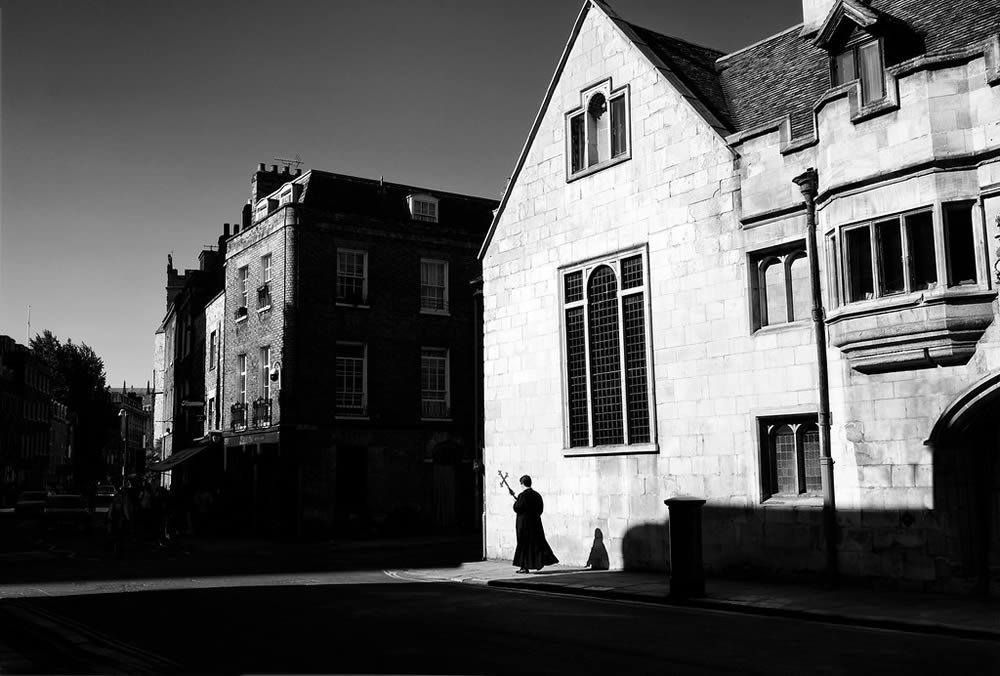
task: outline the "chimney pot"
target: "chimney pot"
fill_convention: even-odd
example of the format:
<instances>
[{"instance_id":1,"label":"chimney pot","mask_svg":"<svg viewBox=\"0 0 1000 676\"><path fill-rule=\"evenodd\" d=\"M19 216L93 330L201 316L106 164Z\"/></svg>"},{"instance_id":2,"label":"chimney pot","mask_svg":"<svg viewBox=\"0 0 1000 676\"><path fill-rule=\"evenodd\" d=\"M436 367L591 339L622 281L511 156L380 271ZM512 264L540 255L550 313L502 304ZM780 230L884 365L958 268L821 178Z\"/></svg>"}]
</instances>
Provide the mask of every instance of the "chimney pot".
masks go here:
<instances>
[{"instance_id":1,"label":"chimney pot","mask_svg":"<svg viewBox=\"0 0 1000 676\"><path fill-rule=\"evenodd\" d=\"M259 163L258 166L258 171L262 171L260 172L266 171L266 164L264 163Z\"/></svg>"},{"instance_id":2,"label":"chimney pot","mask_svg":"<svg viewBox=\"0 0 1000 676\"><path fill-rule=\"evenodd\" d=\"M239 224L235 224L234 222L233 227L233 234L234 236L239 233Z\"/></svg>"},{"instance_id":3,"label":"chimney pot","mask_svg":"<svg viewBox=\"0 0 1000 676\"><path fill-rule=\"evenodd\" d=\"M278 167L276 164L272 164L271 167L271 173L277 173L278 171Z\"/></svg>"},{"instance_id":4,"label":"chimney pot","mask_svg":"<svg viewBox=\"0 0 1000 676\"><path fill-rule=\"evenodd\" d=\"M296 176L300 176L302 172L302 169L300 168L296 168L294 174Z\"/></svg>"},{"instance_id":5,"label":"chimney pot","mask_svg":"<svg viewBox=\"0 0 1000 676\"><path fill-rule=\"evenodd\" d=\"M225 222L224 227L223 234L228 237L230 234L230 224Z\"/></svg>"}]
</instances>

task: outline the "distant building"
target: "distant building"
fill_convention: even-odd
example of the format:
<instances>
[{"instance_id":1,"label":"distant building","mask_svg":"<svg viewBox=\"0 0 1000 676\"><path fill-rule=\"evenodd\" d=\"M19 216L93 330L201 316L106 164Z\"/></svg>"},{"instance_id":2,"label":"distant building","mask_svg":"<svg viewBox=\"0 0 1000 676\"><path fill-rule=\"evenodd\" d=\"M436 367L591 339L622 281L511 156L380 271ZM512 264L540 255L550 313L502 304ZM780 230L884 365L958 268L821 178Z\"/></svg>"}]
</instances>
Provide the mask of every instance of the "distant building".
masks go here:
<instances>
[{"instance_id":1,"label":"distant building","mask_svg":"<svg viewBox=\"0 0 1000 676\"><path fill-rule=\"evenodd\" d=\"M104 462L108 479L117 485L121 482L121 477L133 475L142 476L146 469L146 455L149 442L147 435L149 424L149 413L145 408L143 391L124 386L120 388L109 388L111 408L118 413L118 435L111 435L111 439L105 449Z\"/></svg>"},{"instance_id":2,"label":"distant building","mask_svg":"<svg viewBox=\"0 0 1000 676\"><path fill-rule=\"evenodd\" d=\"M204 249L199 256L199 268L178 273L169 256L167 270L167 312L154 336L153 450L160 460L149 467L155 471L165 472L164 484L169 485L173 480L174 469L182 462L187 462L205 446L205 318L205 307L209 300L221 292L223 283L223 265L226 239L229 233L227 225L216 249ZM197 481L190 471L185 477L185 481Z\"/></svg>"},{"instance_id":3,"label":"distant building","mask_svg":"<svg viewBox=\"0 0 1000 676\"><path fill-rule=\"evenodd\" d=\"M0 335L0 478L3 484L3 497L8 503L19 490L46 488L50 478L50 439L52 410L51 375L47 365L33 355L31 351L8 336Z\"/></svg>"},{"instance_id":4,"label":"distant building","mask_svg":"<svg viewBox=\"0 0 1000 676\"><path fill-rule=\"evenodd\" d=\"M1000 336L996 319L997 220L1000 207L1000 8L994 0L960 0L947 6L910 0L803 0L803 23L728 55L631 24L601 0L585 1L483 247L486 471L530 474L546 499L545 530L561 560L583 566L596 534L602 536L613 566L667 567L669 558L664 500L683 495L704 498L704 565L715 571L872 576L937 588L1000 585L1000 416ZM507 491L497 487L487 495L488 556L510 558L515 546ZM815 290L825 311L812 313ZM817 246L807 236L815 222Z\"/></svg>"},{"instance_id":5,"label":"distant building","mask_svg":"<svg viewBox=\"0 0 1000 676\"><path fill-rule=\"evenodd\" d=\"M496 201L313 170L302 174L260 166L254 177L242 229L227 240L225 294L219 303L218 341L220 377L211 377L205 388L216 393L225 446L227 490L254 529L288 528L354 534L478 529L480 508L474 464L477 459L477 343L480 326L472 281L480 275L475 253L496 206Z\"/></svg>"}]
</instances>

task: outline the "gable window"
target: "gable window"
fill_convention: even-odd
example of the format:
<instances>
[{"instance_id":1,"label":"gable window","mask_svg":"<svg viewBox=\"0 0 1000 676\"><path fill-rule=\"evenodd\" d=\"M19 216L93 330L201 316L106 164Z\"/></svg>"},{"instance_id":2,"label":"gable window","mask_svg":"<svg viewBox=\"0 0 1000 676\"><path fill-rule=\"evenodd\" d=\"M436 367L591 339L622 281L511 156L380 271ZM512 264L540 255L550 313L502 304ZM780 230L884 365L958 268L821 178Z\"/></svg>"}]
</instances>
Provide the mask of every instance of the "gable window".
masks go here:
<instances>
[{"instance_id":1,"label":"gable window","mask_svg":"<svg viewBox=\"0 0 1000 676\"><path fill-rule=\"evenodd\" d=\"M412 220L429 222L434 223L438 223L438 199L430 195L408 195L408 201Z\"/></svg>"},{"instance_id":2,"label":"gable window","mask_svg":"<svg viewBox=\"0 0 1000 676\"><path fill-rule=\"evenodd\" d=\"M820 466L820 443L816 414L790 416L759 419L762 500L778 497L792 497L805 494L818 495L822 490Z\"/></svg>"},{"instance_id":3,"label":"gable window","mask_svg":"<svg viewBox=\"0 0 1000 676\"><path fill-rule=\"evenodd\" d=\"M450 417L449 367L449 354L447 349L439 348L423 347L421 351L421 418L426 419L446 419Z\"/></svg>"},{"instance_id":4,"label":"gable window","mask_svg":"<svg viewBox=\"0 0 1000 676\"><path fill-rule=\"evenodd\" d=\"M629 148L628 87L613 92L610 88L610 80L584 92L581 96L583 104L579 110L570 112L567 117L567 133L570 177L581 175L588 170L628 157Z\"/></svg>"},{"instance_id":5,"label":"gable window","mask_svg":"<svg viewBox=\"0 0 1000 676\"><path fill-rule=\"evenodd\" d=\"M753 329L805 320L809 318L811 310L811 292L809 271L804 242L800 241L750 254L751 289Z\"/></svg>"},{"instance_id":6,"label":"gable window","mask_svg":"<svg viewBox=\"0 0 1000 676\"><path fill-rule=\"evenodd\" d=\"M649 372L650 357L645 305L647 291L646 260L643 252L632 253L565 270L562 275L563 289L566 390L566 431L569 448L652 444L651 413L652 408Z\"/></svg>"},{"instance_id":7,"label":"gable window","mask_svg":"<svg viewBox=\"0 0 1000 676\"><path fill-rule=\"evenodd\" d=\"M367 353L366 346L361 343L338 343L336 345L335 386L335 399L336 411L337 415L354 416L363 416L367 414L367 368L366 359Z\"/></svg>"},{"instance_id":8,"label":"gable window","mask_svg":"<svg viewBox=\"0 0 1000 676\"><path fill-rule=\"evenodd\" d=\"M877 39L872 39L851 46L831 57L832 85L837 86L856 80L861 82L863 105L878 101L885 97L885 78L881 42Z\"/></svg>"},{"instance_id":9,"label":"gable window","mask_svg":"<svg viewBox=\"0 0 1000 676\"><path fill-rule=\"evenodd\" d=\"M449 309L448 288L448 263L445 261L429 259L420 259L420 311L426 313L447 314Z\"/></svg>"},{"instance_id":10,"label":"gable window","mask_svg":"<svg viewBox=\"0 0 1000 676\"><path fill-rule=\"evenodd\" d=\"M337 248L337 257L336 302L345 304L360 305L367 302L367 290L368 286L367 269L367 252L359 250Z\"/></svg>"}]
</instances>

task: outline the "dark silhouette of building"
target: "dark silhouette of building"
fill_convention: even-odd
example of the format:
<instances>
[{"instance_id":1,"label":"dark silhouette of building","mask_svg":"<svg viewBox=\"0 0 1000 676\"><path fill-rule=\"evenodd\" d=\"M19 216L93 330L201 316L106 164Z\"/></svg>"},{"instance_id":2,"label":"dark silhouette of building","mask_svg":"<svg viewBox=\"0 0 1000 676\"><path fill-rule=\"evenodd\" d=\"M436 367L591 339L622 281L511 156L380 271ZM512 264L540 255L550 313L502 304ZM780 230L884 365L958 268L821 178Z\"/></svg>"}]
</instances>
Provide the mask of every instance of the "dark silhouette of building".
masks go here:
<instances>
[{"instance_id":1,"label":"dark silhouette of building","mask_svg":"<svg viewBox=\"0 0 1000 676\"><path fill-rule=\"evenodd\" d=\"M474 465L477 458L477 353L480 317L471 282L480 274L475 252L491 219L496 201L313 170L304 174L259 165L241 228L226 243L225 294L219 298L218 365L222 376L207 385L217 393L225 450L227 490L251 529L348 534L474 531L480 522Z\"/></svg>"}]
</instances>

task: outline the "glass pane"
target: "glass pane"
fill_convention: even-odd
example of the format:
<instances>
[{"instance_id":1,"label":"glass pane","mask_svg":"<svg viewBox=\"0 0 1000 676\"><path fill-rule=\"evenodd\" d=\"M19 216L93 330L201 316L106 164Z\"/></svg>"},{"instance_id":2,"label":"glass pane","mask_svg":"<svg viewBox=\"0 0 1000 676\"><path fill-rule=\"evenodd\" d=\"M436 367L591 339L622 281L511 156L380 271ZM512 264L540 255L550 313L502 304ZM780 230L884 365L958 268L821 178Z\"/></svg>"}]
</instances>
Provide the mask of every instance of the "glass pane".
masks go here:
<instances>
[{"instance_id":1,"label":"glass pane","mask_svg":"<svg viewBox=\"0 0 1000 676\"><path fill-rule=\"evenodd\" d=\"M902 243L899 219L893 219L875 224L878 247L878 257L880 276L880 289L881 295L902 294L905 290Z\"/></svg>"},{"instance_id":2,"label":"glass pane","mask_svg":"<svg viewBox=\"0 0 1000 676\"><path fill-rule=\"evenodd\" d=\"M931 211L905 216L908 244L910 255L911 290L920 290L932 288L937 285L937 274L935 254L933 219Z\"/></svg>"},{"instance_id":3,"label":"glass pane","mask_svg":"<svg viewBox=\"0 0 1000 676\"><path fill-rule=\"evenodd\" d=\"M624 439L622 415L623 407L621 384L621 376L617 281L613 271L607 266L600 266L593 273L588 285L590 346L591 400L594 445L622 444Z\"/></svg>"},{"instance_id":4,"label":"glass pane","mask_svg":"<svg viewBox=\"0 0 1000 676\"><path fill-rule=\"evenodd\" d=\"M790 261L789 276L791 285L792 303L792 310L790 320L795 321L806 319L810 316L812 307L811 286L808 258L804 255L799 255Z\"/></svg>"},{"instance_id":5,"label":"glass pane","mask_svg":"<svg viewBox=\"0 0 1000 676\"><path fill-rule=\"evenodd\" d=\"M627 148L625 97L620 96L612 100L611 107L611 153L613 157L623 154Z\"/></svg>"},{"instance_id":6,"label":"glass pane","mask_svg":"<svg viewBox=\"0 0 1000 676\"><path fill-rule=\"evenodd\" d=\"M837 86L856 79L854 55L853 48L835 56L833 63L833 85Z\"/></svg>"},{"instance_id":7,"label":"glass pane","mask_svg":"<svg viewBox=\"0 0 1000 676\"><path fill-rule=\"evenodd\" d=\"M572 172L579 172L583 167L583 162L585 145L584 122L584 116L581 114L572 118L570 122L571 146L571 162Z\"/></svg>"},{"instance_id":8,"label":"glass pane","mask_svg":"<svg viewBox=\"0 0 1000 676\"><path fill-rule=\"evenodd\" d=\"M643 282L643 269L641 256L634 256L621 261L622 273L622 289L628 289L642 286Z\"/></svg>"},{"instance_id":9,"label":"glass pane","mask_svg":"<svg viewBox=\"0 0 1000 676\"><path fill-rule=\"evenodd\" d=\"M973 284L977 283L976 258L973 230L972 207L971 203L962 205L948 205L945 209L949 277L951 285Z\"/></svg>"},{"instance_id":10,"label":"glass pane","mask_svg":"<svg viewBox=\"0 0 1000 676\"><path fill-rule=\"evenodd\" d=\"M822 484L820 466L820 443L818 430L814 427L810 426L805 432L803 436L803 453L805 481L805 490L808 492L818 492L822 490Z\"/></svg>"},{"instance_id":11,"label":"glass pane","mask_svg":"<svg viewBox=\"0 0 1000 676\"><path fill-rule=\"evenodd\" d=\"M583 306L566 310L566 329L567 375L570 442L570 447L589 446L589 422L587 408L586 356L585 347Z\"/></svg>"},{"instance_id":12,"label":"glass pane","mask_svg":"<svg viewBox=\"0 0 1000 676\"><path fill-rule=\"evenodd\" d=\"M862 84L862 94L863 104L883 99L885 93L884 88L882 59L879 43L876 41L859 47L859 73Z\"/></svg>"},{"instance_id":13,"label":"glass pane","mask_svg":"<svg viewBox=\"0 0 1000 676\"><path fill-rule=\"evenodd\" d=\"M829 281L829 302L832 307L838 307L840 303L840 284L839 269L837 261L837 240L835 235L828 237L827 244L827 274Z\"/></svg>"},{"instance_id":14,"label":"glass pane","mask_svg":"<svg viewBox=\"0 0 1000 676\"><path fill-rule=\"evenodd\" d=\"M765 316L762 321L763 325L773 325L787 322L786 297L786 289L784 267L779 259L771 259L765 263L761 273L763 278Z\"/></svg>"},{"instance_id":15,"label":"glass pane","mask_svg":"<svg viewBox=\"0 0 1000 676\"><path fill-rule=\"evenodd\" d=\"M623 300L626 383L628 398L629 443L646 443L650 441L644 317L643 294L639 293L625 296Z\"/></svg>"},{"instance_id":16,"label":"glass pane","mask_svg":"<svg viewBox=\"0 0 1000 676\"><path fill-rule=\"evenodd\" d=\"M874 297L874 290L870 238L870 232L868 226L844 231L844 238L847 251L847 260L850 301L868 300Z\"/></svg>"},{"instance_id":17,"label":"glass pane","mask_svg":"<svg viewBox=\"0 0 1000 676\"><path fill-rule=\"evenodd\" d=\"M582 272L575 272L566 275L564 279L565 291L565 302L568 303L579 301L583 299L582 277Z\"/></svg>"},{"instance_id":18,"label":"glass pane","mask_svg":"<svg viewBox=\"0 0 1000 676\"><path fill-rule=\"evenodd\" d=\"M796 456L794 432L786 425L778 429L774 435L774 452L778 493L786 494L798 494L796 471Z\"/></svg>"}]
</instances>

